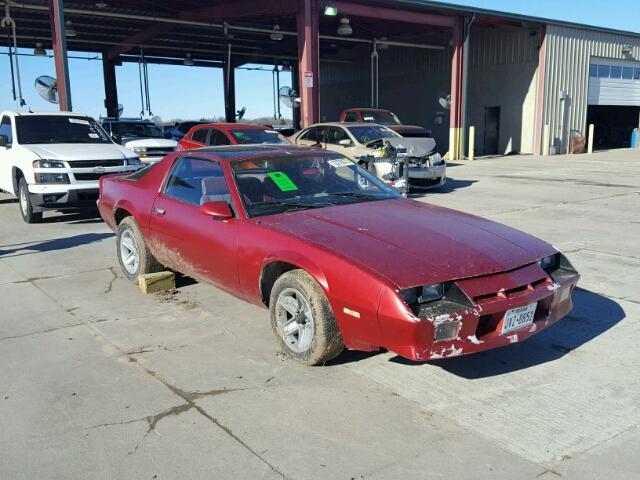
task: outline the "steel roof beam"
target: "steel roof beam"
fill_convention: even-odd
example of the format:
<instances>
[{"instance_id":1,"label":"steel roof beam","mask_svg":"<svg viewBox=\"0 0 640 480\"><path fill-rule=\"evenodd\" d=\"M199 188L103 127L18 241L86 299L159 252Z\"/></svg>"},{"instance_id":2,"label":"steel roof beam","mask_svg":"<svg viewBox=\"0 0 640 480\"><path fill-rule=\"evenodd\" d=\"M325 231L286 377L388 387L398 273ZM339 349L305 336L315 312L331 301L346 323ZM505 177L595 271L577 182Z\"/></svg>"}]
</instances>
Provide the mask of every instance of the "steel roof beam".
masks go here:
<instances>
[{"instance_id":1,"label":"steel roof beam","mask_svg":"<svg viewBox=\"0 0 640 480\"><path fill-rule=\"evenodd\" d=\"M417 24L453 28L455 20L454 16L449 16L397 9L385 7L351 3L340 1L331 1L331 5L336 6L340 15L363 17Z\"/></svg>"}]
</instances>

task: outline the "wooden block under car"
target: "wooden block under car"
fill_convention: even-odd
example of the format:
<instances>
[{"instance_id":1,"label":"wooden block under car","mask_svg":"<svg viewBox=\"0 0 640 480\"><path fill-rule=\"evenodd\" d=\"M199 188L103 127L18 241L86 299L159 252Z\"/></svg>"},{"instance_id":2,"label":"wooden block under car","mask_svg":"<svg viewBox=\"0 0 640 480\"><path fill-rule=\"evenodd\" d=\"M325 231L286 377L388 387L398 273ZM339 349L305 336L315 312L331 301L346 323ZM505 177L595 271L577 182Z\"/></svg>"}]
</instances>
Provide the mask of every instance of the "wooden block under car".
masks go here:
<instances>
[{"instance_id":1,"label":"wooden block under car","mask_svg":"<svg viewBox=\"0 0 640 480\"><path fill-rule=\"evenodd\" d=\"M175 288L175 272L164 271L162 272L140 275L138 278L138 284L141 291L145 294L157 293Z\"/></svg>"}]
</instances>

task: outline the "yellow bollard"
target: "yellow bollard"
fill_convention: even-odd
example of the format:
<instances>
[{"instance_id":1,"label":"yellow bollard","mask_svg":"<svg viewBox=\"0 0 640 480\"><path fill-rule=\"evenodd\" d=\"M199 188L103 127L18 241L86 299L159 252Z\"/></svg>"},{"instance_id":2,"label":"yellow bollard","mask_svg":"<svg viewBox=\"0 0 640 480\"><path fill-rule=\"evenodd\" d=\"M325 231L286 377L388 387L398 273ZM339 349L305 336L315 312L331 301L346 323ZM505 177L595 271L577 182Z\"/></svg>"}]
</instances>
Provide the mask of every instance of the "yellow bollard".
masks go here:
<instances>
[{"instance_id":1,"label":"yellow bollard","mask_svg":"<svg viewBox=\"0 0 640 480\"><path fill-rule=\"evenodd\" d=\"M593 123L589 125L588 136L588 148L587 153L593 153L594 132L595 127Z\"/></svg>"},{"instance_id":2,"label":"yellow bollard","mask_svg":"<svg viewBox=\"0 0 640 480\"><path fill-rule=\"evenodd\" d=\"M475 138L475 129L474 125L469 127L468 148L468 158L469 162L474 160Z\"/></svg>"}]
</instances>

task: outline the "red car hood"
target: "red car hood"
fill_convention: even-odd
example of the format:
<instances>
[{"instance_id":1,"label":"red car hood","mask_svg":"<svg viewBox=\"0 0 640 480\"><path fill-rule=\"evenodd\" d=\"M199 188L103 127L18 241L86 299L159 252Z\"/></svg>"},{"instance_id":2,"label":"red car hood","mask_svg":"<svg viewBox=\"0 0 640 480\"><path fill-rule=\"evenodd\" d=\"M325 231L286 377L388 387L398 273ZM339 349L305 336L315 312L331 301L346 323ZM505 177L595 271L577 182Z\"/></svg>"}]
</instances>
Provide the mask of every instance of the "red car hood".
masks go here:
<instances>
[{"instance_id":1,"label":"red car hood","mask_svg":"<svg viewBox=\"0 0 640 480\"><path fill-rule=\"evenodd\" d=\"M498 223L452 210L415 201L397 199L338 206L260 217L262 225L297 237L330 251L386 278L400 288L405 288L509 270L532 262L556 252L552 246L532 236Z\"/></svg>"}]
</instances>

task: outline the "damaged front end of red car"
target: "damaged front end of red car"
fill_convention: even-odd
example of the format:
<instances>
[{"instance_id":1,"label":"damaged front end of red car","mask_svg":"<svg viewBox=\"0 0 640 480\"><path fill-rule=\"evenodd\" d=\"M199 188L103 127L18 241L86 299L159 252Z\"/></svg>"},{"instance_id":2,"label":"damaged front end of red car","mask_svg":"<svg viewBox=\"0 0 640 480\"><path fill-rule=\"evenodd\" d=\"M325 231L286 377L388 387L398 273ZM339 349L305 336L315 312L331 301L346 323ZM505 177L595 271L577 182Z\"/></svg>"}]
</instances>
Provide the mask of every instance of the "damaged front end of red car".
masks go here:
<instances>
[{"instance_id":1,"label":"damaged front end of red car","mask_svg":"<svg viewBox=\"0 0 640 480\"><path fill-rule=\"evenodd\" d=\"M423 361L465 355L520 342L560 320L572 310L572 293L579 279L579 275L564 255L558 253L537 261L508 271L450 281L434 285L421 286L408 289L383 292L378 313L382 337L389 341L384 347L410 360Z\"/></svg>"}]
</instances>

